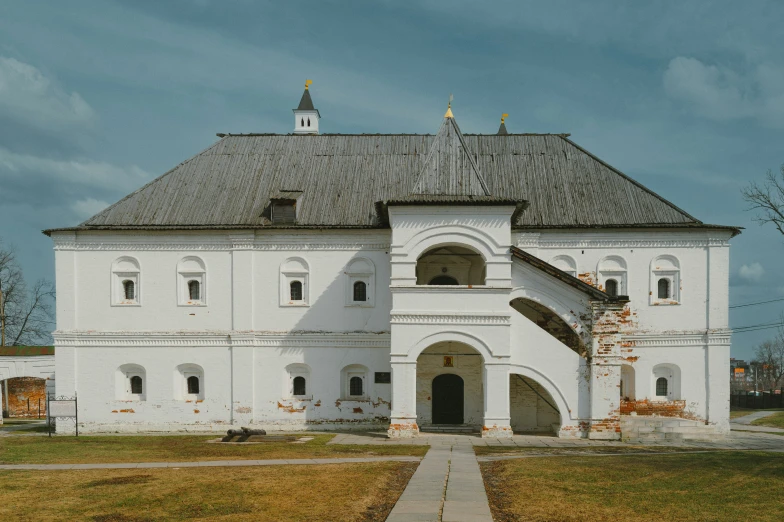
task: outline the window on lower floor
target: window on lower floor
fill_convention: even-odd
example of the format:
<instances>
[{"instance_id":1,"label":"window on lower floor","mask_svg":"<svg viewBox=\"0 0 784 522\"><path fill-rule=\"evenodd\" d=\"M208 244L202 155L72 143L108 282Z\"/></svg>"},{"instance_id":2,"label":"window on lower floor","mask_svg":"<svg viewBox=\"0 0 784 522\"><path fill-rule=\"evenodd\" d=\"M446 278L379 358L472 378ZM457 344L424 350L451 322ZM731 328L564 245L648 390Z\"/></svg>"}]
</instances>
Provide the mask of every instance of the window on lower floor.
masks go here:
<instances>
[{"instance_id":1,"label":"window on lower floor","mask_svg":"<svg viewBox=\"0 0 784 522\"><path fill-rule=\"evenodd\" d=\"M192 375L187 378L187 394L198 395L200 392L200 387L199 376Z\"/></svg>"},{"instance_id":2,"label":"window on lower floor","mask_svg":"<svg viewBox=\"0 0 784 522\"><path fill-rule=\"evenodd\" d=\"M306 380L303 376L298 376L293 379L293 395L298 396L302 396L306 395Z\"/></svg>"},{"instance_id":3,"label":"window on lower floor","mask_svg":"<svg viewBox=\"0 0 784 522\"><path fill-rule=\"evenodd\" d=\"M663 377L659 377L656 382L656 396L661 397L666 397L668 394L668 380Z\"/></svg>"},{"instance_id":4,"label":"window on lower floor","mask_svg":"<svg viewBox=\"0 0 784 522\"><path fill-rule=\"evenodd\" d=\"M130 393L133 395L143 395L143 381L142 377L138 375L130 376Z\"/></svg>"},{"instance_id":5,"label":"window on lower floor","mask_svg":"<svg viewBox=\"0 0 784 522\"><path fill-rule=\"evenodd\" d=\"M363 396L363 381L362 377L355 376L350 378L349 389L349 396Z\"/></svg>"}]
</instances>

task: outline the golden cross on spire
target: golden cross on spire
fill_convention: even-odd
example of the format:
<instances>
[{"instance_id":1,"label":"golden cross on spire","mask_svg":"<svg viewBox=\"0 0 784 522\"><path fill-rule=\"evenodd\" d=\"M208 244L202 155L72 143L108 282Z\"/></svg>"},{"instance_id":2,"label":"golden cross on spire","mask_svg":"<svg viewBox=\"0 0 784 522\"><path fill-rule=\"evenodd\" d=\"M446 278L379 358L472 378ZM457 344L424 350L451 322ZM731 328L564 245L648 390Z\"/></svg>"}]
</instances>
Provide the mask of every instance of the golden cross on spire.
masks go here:
<instances>
[{"instance_id":1,"label":"golden cross on spire","mask_svg":"<svg viewBox=\"0 0 784 522\"><path fill-rule=\"evenodd\" d=\"M501 123L503 124L505 120L505 118L509 116L507 113L503 113L501 119Z\"/></svg>"},{"instance_id":2,"label":"golden cross on spire","mask_svg":"<svg viewBox=\"0 0 784 522\"><path fill-rule=\"evenodd\" d=\"M305 89L307 90L309 89L309 85L313 83L313 81L309 79L307 79L305 83Z\"/></svg>"}]
</instances>

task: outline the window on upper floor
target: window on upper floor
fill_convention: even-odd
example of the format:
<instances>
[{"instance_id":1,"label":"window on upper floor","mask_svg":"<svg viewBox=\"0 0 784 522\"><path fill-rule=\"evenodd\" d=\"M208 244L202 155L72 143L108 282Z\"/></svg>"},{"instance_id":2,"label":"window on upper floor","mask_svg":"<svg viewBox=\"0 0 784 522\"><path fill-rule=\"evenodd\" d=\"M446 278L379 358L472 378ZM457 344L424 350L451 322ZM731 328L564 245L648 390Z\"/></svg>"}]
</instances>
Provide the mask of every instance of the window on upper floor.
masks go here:
<instances>
[{"instance_id":1,"label":"window on upper floor","mask_svg":"<svg viewBox=\"0 0 784 522\"><path fill-rule=\"evenodd\" d=\"M676 305L680 303L682 299L681 290L681 275L680 264L677 258L671 255L662 255L653 259L651 264L650 285L650 304L655 305Z\"/></svg>"},{"instance_id":2,"label":"window on upper floor","mask_svg":"<svg viewBox=\"0 0 784 522\"><path fill-rule=\"evenodd\" d=\"M605 282L605 292L609 295L613 297L617 297L619 295L618 290L618 282L614 279L607 279Z\"/></svg>"},{"instance_id":3,"label":"window on upper floor","mask_svg":"<svg viewBox=\"0 0 784 522\"><path fill-rule=\"evenodd\" d=\"M112 263L111 272L112 281L111 292L111 302L112 306L139 306L141 303L141 295L140 288L141 274L140 265L137 259L129 256L124 256L117 259Z\"/></svg>"},{"instance_id":4,"label":"window on upper floor","mask_svg":"<svg viewBox=\"0 0 784 522\"><path fill-rule=\"evenodd\" d=\"M600 260L597 266L597 275L599 287L604 290L607 294L615 297L628 294L627 269L626 261L621 256L615 255L611 255L605 257Z\"/></svg>"},{"instance_id":5,"label":"window on upper floor","mask_svg":"<svg viewBox=\"0 0 784 522\"><path fill-rule=\"evenodd\" d=\"M346 267L345 271L346 281L345 291L346 297L345 302L346 306L374 307L375 269L374 263L370 259L364 258L355 258L350 261Z\"/></svg>"},{"instance_id":6,"label":"window on upper floor","mask_svg":"<svg viewBox=\"0 0 784 522\"><path fill-rule=\"evenodd\" d=\"M656 397L666 397L668 394L668 383L667 378L661 377L656 380Z\"/></svg>"},{"instance_id":7,"label":"window on upper floor","mask_svg":"<svg viewBox=\"0 0 784 522\"><path fill-rule=\"evenodd\" d=\"M178 305L183 306L206 306L207 302L207 291L206 293L207 274L206 265L200 257L194 256L186 256L179 261L177 265L177 283Z\"/></svg>"},{"instance_id":8,"label":"window on upper floor","mask_svg":"<svg viewBox=\"0 0 784 522\"><path fill-rule=\"evenodd\" d=\"M309 285L310 281L309 274L309 264L302 258L295 257L286 259L282 264L280 270L280 306L309 306Z\"/></svg>"},{"instance_id":9,"label":"window on upper floor","mask_svg":"<svg viewBox=\"0 0 784 522\"><path fill-rule=\"evenodd\" d=\"M562 271L576 278L578 273L576 261L571 256L565 255L558 255L550 260L550 264Z\"/></svg>"}]
</instances>

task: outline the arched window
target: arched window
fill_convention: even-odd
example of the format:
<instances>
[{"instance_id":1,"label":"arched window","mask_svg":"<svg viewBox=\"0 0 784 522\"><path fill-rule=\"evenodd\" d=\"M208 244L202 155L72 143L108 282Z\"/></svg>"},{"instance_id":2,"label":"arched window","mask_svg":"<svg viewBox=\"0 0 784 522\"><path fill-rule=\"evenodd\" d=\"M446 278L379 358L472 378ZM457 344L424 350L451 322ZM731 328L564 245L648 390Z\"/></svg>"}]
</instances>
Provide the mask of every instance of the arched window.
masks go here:
<instances>
[{"instance_id":1,"label":"arched window","mask_svg":"<svg viewBox=\"0 0 784 522\"><path fill-rule=\"evenodd\" d=\"M616 297L620 295L627 295L627 266L626 262L621 256L615 255L610 255L601 259L597 266L597 273L599 286L604 288L605 293L611 296Z\"/></svg>"},{"instance_id":2,"label":"arched window","mask_svg":"<svg viewBox=\"0 0 784 522\"><path fill-rule=\"evenodd\" d=\"M199 281L193 280L188 281L188 289L189 297L191 301L198 301L200 298L200 285Z\"/></svg>"},{"instance_id":3,"label":"arched window","mask_svg":"<svg viewBox=\"0 0 784 522\"><path fill-rule=\"evenodd\" d=\"M453 277L446 275L440 275L442 276L437 276L430 280L429 285L434 285L438 286L442 285L446 286L447 285L459 285L458 281Z\"/></svg>"},{"instance_id":4,"label":"arched window","mask_svg":"<svg viewBox=\"0 0 784 522\"><path fill-rule=\"evenodd\" d=\"M175 373L175 381L174 398L178 400L193 401L204 400L205 396L205 390L204 371L202 367L196 364L188 363L177 366Z\"/></svg>"},{"instance_id":5,"label":"arched window","mask_svg":"<svg viewBox=\"0 0 784 522\"><path fill-rule=\"evenodd\" d=\"M283 262L280 268L280 306L309 306L309 265L304 259L297 257L292 257Z\"/></svg>"},{"instance_id":6,"label":"arched window","mask_svg":"<svg viewBox=\"0 0 784 522\"><path fill-rule=\"evenodd\" d=\"M124 256L115 260L112 265L111 306L139 306L141 294L140 290L140 264L134 257Z\"/></svg>"},{"instance_id":7,"label":"arched window","mask_svg":"<svg viewBox=\"0 0 784 522\"><path fill-rule=\"evenodd\" d=\"M666 278L660 278L657 284L658 290L657 295L659 299L670 299L670 281Z\"/></svg>"},{"instance_id":8,"label":"arched window","mask_svg":"<svg viewBox=\"0 0 784 522\"><path fill-rule=\"evenodd\" d=\"M363 379L358 376L354 376L350 378L349 393L350 396L363 396Z\"/></svg>"},{"instance_id":9,"label":"arched window","mask_svg":"<svg viewBox=\"0 0 784 522\"><path fill-rule=\"evenodd\" d=\"M178 278L177 282L178 302L179 306L206 306L207 289L206 276L206 266L204 262L200 257L194 256L187 256L179 260L177 266Z\"/></svg>"},{"instance_id":10,"label":"arched window","mask_svg":"<svg viewBox=\"0 0 784 522\"><path fill-rule=\"evenodd\" d=\"M301 127L304 127L305 126L304 119L305 118L301 118Z\"/></svg>"},{"instance_id":11,"label":"arched window","mask_svg":"<svg viewBox=\"0 0 784 522\"><path fill-rule=\"evenodd\" d=\"M374 303L375 267L373 262L369 258L359 257L351 260L348 264L345 270L346 278L346 306L373 307Z\"/></svg>"},{"instance_id":12,"label":"arched window","mask_svg":"<svg viewBox=\"0 0 784 522\"><path fill-rule=\"evenodd\" d=\"M668 394L668 380L664 377L659 377L656 381L656 397L666 397Z\"/></svg>"},{"instance_id":13,"label":"arched window","mask_svg":"<svg viewBox=\"0 0 784 522\"><path fill-rule=\"evenodd\" d=\"M306 395L306 381L305 377L298 376L293 379L293 395L298 396L302 396Z\"/></svg>"},{"instance_id":14,"label":"arched window","mask_svg":"<svg viewBox=\"0 0 784 522\"><path fill-rule=\"evenodd\" d=\"M132 302L135 298L135 283L131 280L127 279L122 281L124 299Z\"/></svg>"},{"instance_id":15,"label":"arched window","mask_svg":"<svg viewBox=\"0 0 784 522\"><path fill-rule=\"evenodd\" d=\"M130 379L131 394L136 395L141 395L143 392L143 381L141 376L137 375L133 375Z\"/></svg>"},{"instance_id":16,"label":"arched window","mask_svg":"<svg viewBox=\"0 0 784 522\"><path fill-rule=\"evenodd\" d=\"M372 385L368 384L367 378L370 373L366 366L358 364L353 364L343 368L341 372L341 398L345 400L359 400L368 398L372 393Z\"/></svg>"},{"instance_id":17,"label":"arched window","mask_svg":"<svg viewBox=\"0 0 784 522\"><path fill-rule=\"evenodd\" d=\"M145 370L142 366L135 364L124 364L117 369L115 374L116 378L116 389L115 399L120 400L142 401L146 400L145 379Z\"/></svg>"},{"instance_id":18,"label":"arched window","mask_svg":"<svg viewBox=\"0 0 784 522\"><path fill-rule=\"evenodd\" d=\"M198 395L200 392L200 387L199 376L192 375L187 378L187 394Z\"/></svg>"},{"instance_id":19,"label":"arched window","mask_svg":"<svg viewBox=\"0 0 784 522\"><path fill-rule=\"evenodd\" d=\"M571 256L565 255L560 255L555 257L550 260L550 264L554 266L560 270L574 277L577 277L577 266L575 260Z\"/></svg>"},{"instance_id":20,"label":"arched window","mask_svg":"<svg viewBox=\"0 0 784 522\"><path fill-rule=\"evenodd\" d=\"M353 302L365 302L367 298L367 284L363 281L356 281L353 286Z\"/></svg>"},{"instance_id":21,"label":"arched window","mask_svg":"<svg viewBox=\"0 0 784 522\"><path fill-rule=\"evenodd\" d=\"M663 305L676 305L681 301L680 278L680 264L677 258L671 255L662 255L653 259L651 265L650 304Z\"/></svg>"},{"instance_id":22,"label":"arched window","mask_svg":"<svg viewBox=\"0 0 784 522\"><path fill-rule=\"evenodd\" d=\"M310 120L308 117L307 122L307 126L310 127L311 123L310 124Z\"/></svg>"},{"instance_id":23,"label":"arched window","mask_svg":"<svg viewBox=\"0 0 784 522\"><path fill-rule=\"evenodd\" d=\"M303 301L302 283L301 281L292 281L290 284L290 301Z\"/></svg>"}]
</instances>

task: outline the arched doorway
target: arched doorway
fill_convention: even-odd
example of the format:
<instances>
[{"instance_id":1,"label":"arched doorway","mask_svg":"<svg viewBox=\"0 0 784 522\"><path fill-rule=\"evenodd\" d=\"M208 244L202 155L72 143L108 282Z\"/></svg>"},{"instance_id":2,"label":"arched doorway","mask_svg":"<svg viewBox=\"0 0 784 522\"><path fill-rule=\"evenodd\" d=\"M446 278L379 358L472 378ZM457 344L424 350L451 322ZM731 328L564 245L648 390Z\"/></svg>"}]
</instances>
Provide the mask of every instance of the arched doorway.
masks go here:
<instances>
[{"instance_id":1,"label":"arched doorway","mask_svg":"<svg viewBox=\"0 0 784 522\"><path fill-rule=\"evenodd\" d=\"M460 376L453 374L441 374L434 378L432 384L432 420L433 424L464 424L464 381Z\"/></svg>"}]
</instances>

